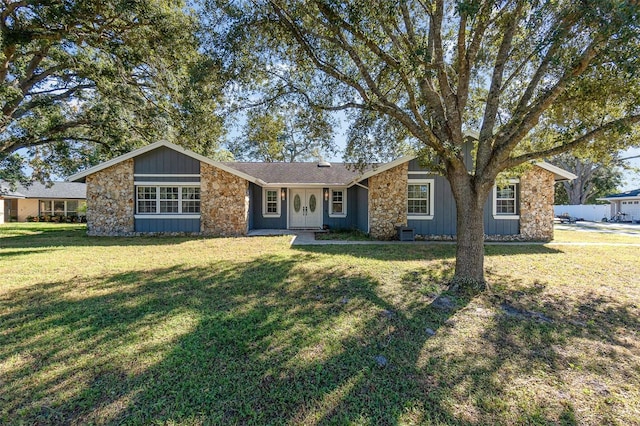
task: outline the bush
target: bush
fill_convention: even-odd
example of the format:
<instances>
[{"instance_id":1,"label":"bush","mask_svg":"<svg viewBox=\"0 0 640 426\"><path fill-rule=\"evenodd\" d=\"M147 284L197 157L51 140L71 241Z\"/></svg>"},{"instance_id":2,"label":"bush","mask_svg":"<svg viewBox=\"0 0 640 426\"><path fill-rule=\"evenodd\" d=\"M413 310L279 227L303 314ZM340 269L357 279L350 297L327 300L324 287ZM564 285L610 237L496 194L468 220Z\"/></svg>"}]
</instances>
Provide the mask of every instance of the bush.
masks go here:
<instances>
[{"instance_id":1,"label":"bush","mask_svg":"<svg viewBox=\"0 0 640 426\"><path fill-rule=\"evenodd\" d=\"M29 222L37 222L60 223L86 223L86 216L81 216L75 215L71 216L57 215L42 215L38 216L27 216L26 221Z\"/></svg>"}]
</instances>

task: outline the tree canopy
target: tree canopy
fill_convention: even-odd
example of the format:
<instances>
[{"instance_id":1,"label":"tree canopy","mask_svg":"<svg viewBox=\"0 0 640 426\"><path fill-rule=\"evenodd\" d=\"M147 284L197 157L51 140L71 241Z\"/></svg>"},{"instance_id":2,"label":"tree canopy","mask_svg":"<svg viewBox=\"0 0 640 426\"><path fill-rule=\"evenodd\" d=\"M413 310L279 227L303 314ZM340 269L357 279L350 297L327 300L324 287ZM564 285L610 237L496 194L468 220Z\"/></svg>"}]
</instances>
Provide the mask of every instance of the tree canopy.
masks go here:
<instances>
[{"instance_id":1,"label":"tree canopy","mask_svg":"<svg viewBox=\"0 0 640 426\"><path fill-rule=\"evenodd\" d=\"M158 138L177 140L197 150L214 153L223 127L213 114L217 103L216 64L198 53L196 37L197 22L181 1L103 1L89 0L54 2L42 0L24 1L3 0L0 15L0 146L1 178L12 180L21 178L22 166L29 165L36 176L42 178L53 172L64 175Z\"/></svg>"},{"instance_id":2,"label":"tree canopy","mask_svg":"<svg viewBox=\"0 0 640 426\"><path fill-rule=\"evenodd\" d=\"M433 165L449 180L457 206L457 260L454 281L484 283L482 208L499 174L522 164L573 149L614 150L614 143L602 144L601 140L624 141L620 136L640 123L640 103L638 75L640 57L638 4L634 2L610 0L583 2L570 1L394 0L332 2L324 0L288 0L222 1L212 2L208 13L219 22L217 35L241 61L228 54L226 64L240 75L257 77L266 97L293 93L315 107L330 111L347 110L352 123L349 151L356 160L368 161L386 146L388 151L408 140L418 147L425 160L439 158ZM471 172L465 166L462 149L467 131L476 131L478 136ZM584 109L606 97L605 114L573 116L568 112ZM558 120L553 114L563 114L565 121Z\"/></svg>"},{"instance_id":3,"label":"tree canopy","mask_svg":"<svg viewBox=\"0 0 640 426\"><path fill-rule=\"evenodd\" d=\"M333 139L335 122L327 114L322 111L299 107L295 105L269 105L265 107L255 108L248 110L246 119L241 136L229 142L229 149L236 159L272 162L290 162L324 158L325 155L334 153Z\"/></svg>"}]
</instances>

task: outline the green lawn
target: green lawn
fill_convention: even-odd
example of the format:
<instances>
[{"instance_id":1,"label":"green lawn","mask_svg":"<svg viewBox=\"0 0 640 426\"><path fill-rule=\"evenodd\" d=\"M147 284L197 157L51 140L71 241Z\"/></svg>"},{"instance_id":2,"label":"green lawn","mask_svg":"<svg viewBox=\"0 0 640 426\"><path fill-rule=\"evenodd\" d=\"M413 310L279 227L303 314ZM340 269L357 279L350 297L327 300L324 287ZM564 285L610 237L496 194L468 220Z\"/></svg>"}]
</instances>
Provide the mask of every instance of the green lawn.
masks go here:
<instances>
[{"instance_id":1,"label":"green lawn","mask_svg":"<svg viewBox=\"0 0 640 426\"><path fill-rule=\"evenodd\" d=\"M10 424L384 424L637 424L640 417L640 272L637 247L551 246L486 246L486 265L492 290L474 298L448 294L443 283L452 275L455 246L422 244L289 247L290 237L222 238L88 238L80 225L9 224L0 226L0 424Z\"/></svg>"}]
</instances>

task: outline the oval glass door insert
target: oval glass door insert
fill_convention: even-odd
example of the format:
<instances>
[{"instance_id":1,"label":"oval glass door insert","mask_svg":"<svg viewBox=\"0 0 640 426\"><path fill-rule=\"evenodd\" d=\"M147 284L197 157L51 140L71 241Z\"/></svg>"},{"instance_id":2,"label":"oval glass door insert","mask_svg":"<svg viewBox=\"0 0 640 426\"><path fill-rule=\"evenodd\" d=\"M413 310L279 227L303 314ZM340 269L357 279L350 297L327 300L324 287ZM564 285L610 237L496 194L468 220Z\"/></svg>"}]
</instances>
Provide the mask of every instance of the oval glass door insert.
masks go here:
<instances>
[{"instance_id":1,"label":"oval glass door insert","mask_svg":"<svg viewBox=\"0 0 640 426\"><path fill-rule=\"evenodd\" d=\"M316 198L315 194L311 194L309 198L309 209L312 213L315 212L316 206Z\"/></svg>"},{"instance_id":2,"label":"oval glass door insert","mask_svg":"<svg viewBox=\"0 0 640 426\"><path fill-rule=\"evenodd\" d=\"M299 194L296 194L294 197L294 203L293 201L294 206L294 210L297 214L298 213L300 212L301 204L301 200Z\"/></svg>"}]
</instances>

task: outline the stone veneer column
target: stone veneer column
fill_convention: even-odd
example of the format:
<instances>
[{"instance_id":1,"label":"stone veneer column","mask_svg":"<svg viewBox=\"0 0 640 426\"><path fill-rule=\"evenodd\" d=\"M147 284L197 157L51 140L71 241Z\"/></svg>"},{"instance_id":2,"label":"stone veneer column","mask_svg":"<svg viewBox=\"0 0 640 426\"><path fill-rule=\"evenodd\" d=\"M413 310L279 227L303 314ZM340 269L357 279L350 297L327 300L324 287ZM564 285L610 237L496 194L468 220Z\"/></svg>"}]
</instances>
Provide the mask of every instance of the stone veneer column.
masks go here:
<instances>
[{"instance_id":1,"label":"stone veneer column","mask_svg":"<svg viewBox=\"0 0 640 426\"><path fill-rule=\"evenodd\" d=\"M134 159L129 159L90 175L86 177L87 205L87 223L88 235L97 236L122 236L134 234Z\"/></svg>"},{"instance_id":2,"label":"stone veneer column","mask_svg":"<svg viewBox=\"0 0 640 426\"><path fill-rule=\"evenodd\" d=\"M201 233L208 235L231 236L246 235L248 228L248 219L249 199L247 194L248 188L248 181L211 165L201 162Z\"/></svg>"},{"instance_id":3,"label":"stone veneer column","mask_svg":"<svg viewBox=\"0 0 640 426\"><path fill-rule=\"evenodd\" d=\"M523 174L520 179L520 233L523 238L530 240L535 240L548 241L553 239L553 226L554 212L553 208L554 198L554 174L544 169L535 166Z\"/></svg>"},{"instance_id":4,"label":"stone veneer column","mask_svg":"<svg viewBox=\"0 0 640 426\"><path fill-rule=\"evenodd\" d=\"M368 194L369 216L370 235L374 238L381 239L392 239L396 234L395 224L407 225L407 193L408 171L408 163L404 163L391 169L373 176L368 180L369 188Z\"/></svg>"}]
</instances>

